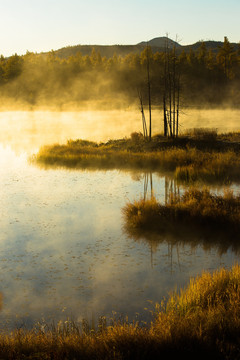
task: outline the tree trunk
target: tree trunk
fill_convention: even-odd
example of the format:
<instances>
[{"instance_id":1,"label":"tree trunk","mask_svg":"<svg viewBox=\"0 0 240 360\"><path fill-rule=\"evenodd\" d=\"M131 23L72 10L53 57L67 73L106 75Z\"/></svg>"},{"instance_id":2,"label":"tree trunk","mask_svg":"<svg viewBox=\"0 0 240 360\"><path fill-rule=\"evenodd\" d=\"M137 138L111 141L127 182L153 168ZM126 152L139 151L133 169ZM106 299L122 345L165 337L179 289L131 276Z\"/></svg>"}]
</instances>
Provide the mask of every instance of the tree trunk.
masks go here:
<instances>
[{"instance_id":1,"label":"tree trunk","mask_svg":"<svg viewBox=\"0 0 240 360\"><path fill-rule=\"evenodd\" d=\"M151 110L151 92L150 75L150 66L149 51L149 47L147 43L147 75L148 89L148 93L149 111L149 140L151 141L152 131L152 127Z\"/></svg>"}]
</instances>

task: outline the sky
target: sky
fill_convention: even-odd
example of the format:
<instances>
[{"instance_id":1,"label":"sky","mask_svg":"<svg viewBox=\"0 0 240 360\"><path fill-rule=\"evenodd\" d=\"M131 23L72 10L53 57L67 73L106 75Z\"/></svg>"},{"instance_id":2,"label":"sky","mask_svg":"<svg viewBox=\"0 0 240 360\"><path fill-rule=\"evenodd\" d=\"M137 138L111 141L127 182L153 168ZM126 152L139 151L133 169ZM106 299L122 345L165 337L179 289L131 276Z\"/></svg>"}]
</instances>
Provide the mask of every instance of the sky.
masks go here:
<instances>
[{"instance_id":1,"label":"sky","mask_svg":"<svg viewBox=\"0 0 240 360\"><path fill-rule=\"evenodd\" d=\"M240 0L113 0L0 0L0 55L9 56L15 53L22 55L27 51L38 52L54 50L67 46L81 44L101 45L124 44L136 44L142 41L146 41L156 37L167 35L174 40L178 39L182 45L195 43L200 40L211 40L222 41L226 35L231 42L240 42L240 34L239 18L240 10Z\"/></svg>"}]
</instances>

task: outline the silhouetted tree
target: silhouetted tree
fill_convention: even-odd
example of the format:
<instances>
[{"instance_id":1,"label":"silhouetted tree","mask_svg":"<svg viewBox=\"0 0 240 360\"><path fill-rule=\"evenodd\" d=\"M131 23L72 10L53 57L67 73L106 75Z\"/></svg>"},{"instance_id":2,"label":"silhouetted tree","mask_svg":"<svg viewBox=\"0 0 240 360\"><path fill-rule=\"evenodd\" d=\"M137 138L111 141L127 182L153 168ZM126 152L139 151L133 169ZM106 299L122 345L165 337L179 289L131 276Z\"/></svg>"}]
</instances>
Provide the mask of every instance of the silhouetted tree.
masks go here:
<instances>
[{"instance_id":1,"label":"silhouetted tree","mask_svg":"<svg viewBox=\"0 0 240 360\"><path fill-rule=\"evenodd\" d=\"M225 74L227 78L231 78L233 77L232 66L233 68L233 63L236 58L236 54L233 47L230 43L227 37L224 37L224 42L222 47L220 47L217 57L218 62L223 69Z\"/></svg>"},{"instance_id":2,"label":"silhouetted tree","mask_svg":"<svg viewBox=\"0 0 240 360\"><path fill-rule=\"evenodd\" d=\"M176 137L178 136L179 124L179 118L180 96L180 74L179 67L177 64L176 47L175 49L175 45L172 50L169 49L168 38L166 41L165 51L164 74L163 78L164 83L163 98L163 110L164 132L164 136Z\"/></svg>"}]
</instances>

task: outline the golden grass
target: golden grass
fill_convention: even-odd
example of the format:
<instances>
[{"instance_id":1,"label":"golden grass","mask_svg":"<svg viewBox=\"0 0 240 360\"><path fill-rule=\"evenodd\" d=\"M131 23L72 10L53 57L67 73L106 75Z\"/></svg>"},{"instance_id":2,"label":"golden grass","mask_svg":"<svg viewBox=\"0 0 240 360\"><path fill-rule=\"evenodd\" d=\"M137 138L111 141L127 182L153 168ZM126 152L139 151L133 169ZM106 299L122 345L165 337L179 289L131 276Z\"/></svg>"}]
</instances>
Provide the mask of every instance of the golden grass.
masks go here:
<instances>
[{"instance_id":1,"label":"golden grass","mask_svg":"<svg viewBox=\"0 0 240 360\"><path fill-rule=\"evenodd\" d=\"M195 279L191 280L187 288L171 295L169 299L156 306L156 311L152 323L144 327L137 323L116 322L109 326L101 322L99 328L91 331L86 325L82 330L71 321L45 330L35 329L28 331L21 330L15 331L10 334L0 334L0 349L1 359L51 359L55 360L72 359L148 359L169 358L169 356L178 357L182 356L186 359L239 359L240 329L240 267L236 264L231 270L222 269L212 274L204 273Z\"/></svg>"},{"instance_id":2,"label":"golden grass","mask_svg":"<svg viewBox=\"0 0 240 360\"><path fill-rule=\"evenodd\" d=\"M216 180L224 183L228 183L234 181L239 181L240 177L239 173L240 167L239 155L232 151L228 151L223 153L214 151L210 153L206 152L202 152L198 150L192 149L189 152L190 160L187 165L181 164L176 167L175 174L175 178L181 182L192 183L197 181L208 182L210 183L216 181Z\"/></svg>"},{"instance_id":3,"label":"golden grass","mask_svg":"<svg viewBox=\"0 0 240 360\"><path fill-rule=\"evenodd\" d=\"M191 280L189 285L185 290L181 290L179 294L173 294L164 308L165 311L158 311L155 327L160 331L164 328L164 335L175 341L182 339L182 337L198 339L218 347L223 352L232 352L231 359L239 358L240 332L240 268L237 264L229 271L222 269L212 274L205 272L200 277ZM230 356L225 353L224 355Z\"/></svg>"},{"instance_id":4,"label":"golden grass","mask_svg":"<svg viewBox=\"0 0 240 360\"><path fill-rule=\"evenodd\" d=\"M130 227L136 228L159 229L164 229L165 227L176 226L180 223L191 226L191 223L210 226L229 226L235 229L240 228L240 196L234 196L232 192L226 191L222 197L211 193L206 187L204 190L199 190L195 188L189 188L182 196L172 197L169 203L164 204L158 203L154 197L146 200L142 199L128 204L122 209L126 220Z\"/></svg>"},{"instance_id":5,"label":"golden grass","mask_svg":"<svg viewBox=\"0 0 240 360\"><path fill-rule=\"evenodd\" d=\"M208 189L201 191L191 188L182 196L172 197L165 205L158 202L154 197L146 200L142 199L127 203L123 209L124 221L124 230L127 235L136 241L142 241L150 244L153 249L157 248L159 244L167 242L172 245L187 244L194 248L200 245L207 250L213 248L218 250L219 254L224 254L230 249L239 255L240 251L240 243L238 234L240 230L240 196L235 196L229 191L222 196L217 196L210 193Z\"/></svg>"},{"instance_id":6,"label":"golden grass","mask_svg":"<svg viewBox=\"0 0 240 360\"><path fill-rule=\"evenodd\" d=\"M41 148L38 153L31 158L32 162L45 166L55 166L86 169L133 169L153 171L170 171L174 173L177 180L183 182L188 182L204 181L210 182L219 181L225 183L240 180L240 158L239 156L240 146L239 142L229 141L226 134L224 139L219 136L219 140L210 140L205 136L203 140L201 136L189 138L184 137L176 139L166 139L161 136L156 136L149 142L140 137L133 136L129 139L111 140L106 143L99 144L83 140L70 141L65 145L58 144ZM229 134L229 139L233 138L233 134Z\"/></svg>"},{"instance_id":7,"label":"golden grass","mask_svg":"<svg viewBox=\"0 0 240 360\"><path fill-rule=\"evenodd\" d=\"M195 128L191 129L188 129L185 131L185 135L190 136L194 137L193 138L209 140L216 140L217 138L217 129L215 128Z\"/></svg>"}]
</instances>

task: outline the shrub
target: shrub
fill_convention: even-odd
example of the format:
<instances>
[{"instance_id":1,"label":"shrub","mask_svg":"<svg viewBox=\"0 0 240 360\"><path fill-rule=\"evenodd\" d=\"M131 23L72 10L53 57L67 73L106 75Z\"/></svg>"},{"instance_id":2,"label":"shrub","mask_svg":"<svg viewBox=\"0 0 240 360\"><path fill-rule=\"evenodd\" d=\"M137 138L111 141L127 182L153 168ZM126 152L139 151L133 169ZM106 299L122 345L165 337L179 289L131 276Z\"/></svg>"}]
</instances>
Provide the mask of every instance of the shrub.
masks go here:
<instances>
[{"instance_id":1,"label":"shrub","mask_svg":"<svg viewBox=\"0 0 240 360\"><path fill-rule=\"evenodd\" d=\"M140 132L135 132L131 133L131 138L132 142L137 143L138 143L144 139L143 136L144 135Z\"/></svg>"}]
</instances>

